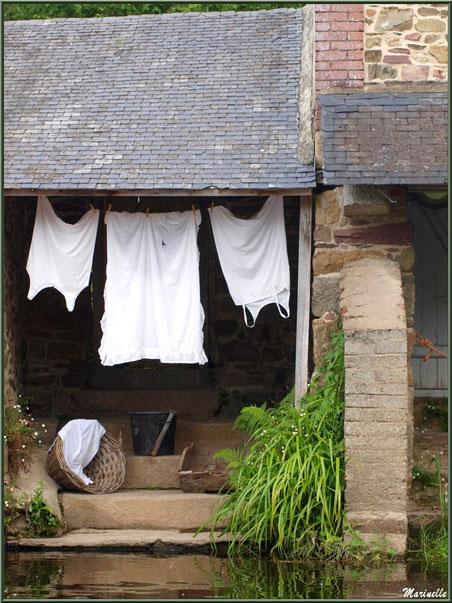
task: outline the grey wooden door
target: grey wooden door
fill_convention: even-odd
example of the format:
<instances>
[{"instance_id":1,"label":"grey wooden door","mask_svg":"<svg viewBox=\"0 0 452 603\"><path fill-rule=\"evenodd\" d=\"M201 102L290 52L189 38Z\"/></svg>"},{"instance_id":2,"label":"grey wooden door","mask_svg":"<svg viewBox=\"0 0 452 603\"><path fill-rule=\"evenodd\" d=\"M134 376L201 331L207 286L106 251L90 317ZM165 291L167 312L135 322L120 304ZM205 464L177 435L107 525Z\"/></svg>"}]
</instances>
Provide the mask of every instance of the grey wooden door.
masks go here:
<instances>
[{"instance_id":1,"label":"grey wooden door","mask_svg":"<svg viewBox=\"0 0 452 603\"><path fill-rule=\"evenodd\" d=\"M448 272L447 235L447 208L437 209L429 208L413 202L409 207L409 217L413 220L414 228L415 266L414 270L416 294L416 303L414 328L416 332L429 339L437 349L448 354L448 316L447 312ZM447 395L447 366L448 360L435 353L424 363L423 358L427 355L429 348L416 345L413 351L412 362L414 377L415 395L424 396L441 397Z\"/></svg>"}]
</instances>

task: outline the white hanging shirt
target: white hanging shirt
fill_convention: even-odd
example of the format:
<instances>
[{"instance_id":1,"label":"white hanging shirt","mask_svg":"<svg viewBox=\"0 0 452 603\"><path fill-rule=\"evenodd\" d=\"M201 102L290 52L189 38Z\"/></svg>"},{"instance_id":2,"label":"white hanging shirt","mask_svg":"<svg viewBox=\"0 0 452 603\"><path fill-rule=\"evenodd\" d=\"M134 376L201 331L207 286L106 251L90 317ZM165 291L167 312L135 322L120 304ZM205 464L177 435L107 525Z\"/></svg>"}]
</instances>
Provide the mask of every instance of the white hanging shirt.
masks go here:
<instances>
[{"instance_id":1,"label":"white hanging shirt","mask_svg":"<svg viewBox=\"0 0 452 603\"><path fill-rule=\"evenodd\" d=\"M144 213L110 212L105 218L107 229L107 259L106 282L104 294L105 310L101 323L103 334L99 351L101 363L107 366L144 359L159 359L165 363L207 363L207 358L203 349L203 333L204 313L200 299L199 264L199 253L197 245L197 234L201 218L200 212L187 211L144 215Z\"/></svg>"},{"instance_id":2,"label":"white hanging shirt","mask_svg":"<svg viewBox=\"0 0 452 603\"><path fill-rule=\"evenodd\" d=\"M98 452L101 438L106 432L105 428L96 420L76 419L68 422L58 433L63 442L63 452L66 463L71 471L78 475L87 485L93 483L91 479L82 471L91 461Z\"/></svg>"},{"instance_id":3,"label":"white hanging shirt","mask_svg":"<svg viewBox=\"0 0 452 603\"><path fill-rule=\"evenodd\" d=\"M284 219L283 197L275 195L269 197L259 212L250 219L238 219L224 206L216 206L209 212L216 246L223 273L231 296L235 304L243 307L245 325L253 327L261 309L271 303L276 303L281 316L289 318L290 276ZM253 324L248 324L246 309L252 314Z\"/></svg>"},{"instance_id":4,"label":"white hanging shirt","mask_svg":"<svg viewBox=\"0 0 452 603\"><path fill-rule=\"evenodd\" d=\"M32 299L42 290L49 287L54 287L65 297L67 309L73 311L76 299L79 294L89 283L99 218L99 211L90 209L76 224L69 224L61 220L55 213L48 199L44 196L39 196L31 244L26 268L30 278L30 286L27 299Z\"/></svg>"}]
</instances>

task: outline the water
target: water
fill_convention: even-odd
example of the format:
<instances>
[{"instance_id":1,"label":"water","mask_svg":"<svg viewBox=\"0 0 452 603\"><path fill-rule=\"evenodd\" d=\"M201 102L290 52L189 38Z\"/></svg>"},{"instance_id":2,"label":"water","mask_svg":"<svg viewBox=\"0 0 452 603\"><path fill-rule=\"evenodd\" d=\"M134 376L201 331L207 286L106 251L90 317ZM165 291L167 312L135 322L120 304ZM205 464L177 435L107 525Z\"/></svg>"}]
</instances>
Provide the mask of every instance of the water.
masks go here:
<instances>
[{"instance_id":1,"label":"water","mask_svg":"<svg viewBox=\"0 0 452 603\"><path fill-rule=\"evenodd\" d=\"M418 567L400 561L372 570L334 564L314 565L298 562L276 562L264 559L238 559L216 558L203 555L191 555L160 557L141 554L69 552L8 552L6 560L5 599L55 599L59 598L118 599L210 599L214 598L239 599L403 599L403 587L414 587L416 591L442 589L447 592L447 575L422 573Z\"/></svg>"}]
</instances>

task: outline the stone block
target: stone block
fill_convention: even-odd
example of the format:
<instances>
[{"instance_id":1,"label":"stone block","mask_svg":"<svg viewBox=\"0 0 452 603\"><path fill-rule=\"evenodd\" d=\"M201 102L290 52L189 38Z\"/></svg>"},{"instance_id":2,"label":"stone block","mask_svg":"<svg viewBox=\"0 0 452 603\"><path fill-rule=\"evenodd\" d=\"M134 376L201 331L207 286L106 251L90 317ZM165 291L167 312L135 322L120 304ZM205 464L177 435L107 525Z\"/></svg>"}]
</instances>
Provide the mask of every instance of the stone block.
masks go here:
<instances>
[{"instance_id":1,"label":"stone block","mask_svg":"<svg viewBox=\"0 0 452 603\"><path fill-rule=\"evenodd\" d=\"M340 291L340 273L330 273L330 274L314 276L312 290L312 304L311 309L314 316L319 317L323 316L327 312L332 312L339 313Z\"/></svg>"},{"instance_id":2,"label":"stone block","mask_svg":"<svg viewBox=\"0 0 452 603\"><path fill-rule=\"evenodd\" d=\"M346 423L355 422L396 422L407 421L407 408L394 408L385 406L387 407L372 408L364 407L346 407L344 415L344 419Z\"/></svg>"},{"instance_id":3,"label":"stone block","mask_svg":"<svg viewBox=\"0 0 452 603\"><path fill-rule=\"evenodd\" d=\"M385 462L381 463L348 462L346 468L346 478L347 484L352 483L359 484L360 481L373 481L375 485L374 487L376 494L381 492L379 484L389 479L394 482L399 482L400 488L406 488L408 465L407 458L402 462L394 463L391 458L386 458Z\"/></svg>"},{"instance_id":4,"label":"stone block","mask_svg":"<svg viewBox=\"0 0 452 603\"><path fill-rule=\"evenodd\" d=\"M402 68L401 76L403 80L408 81L423 81L427 79L429 70L429 66L419 65L404 65Z\"/></svg>"},{"instance_id":5,"label":"stone block","mask_svg":"<svg viewBox=\"0 0 452 603\"><path fill-rule=\"evenodd\" d=\"M407 454L407 443L406 439L401 441L400 437L386 435L385 437L377 436L370 438L366 436L347 435L345 438L345 444L347 453L347 457L351 455L352 451L361 453L364 450L382 450L391 451L393 450L401 452L406 456Z\"/></svg>"},{"instance_id":6,"label":"stone block","mask_svg":"<svg viewBox=\"0 0 452 603\"><path fill-rule=\"evenodd\" d=\"M331 342L330 335L336 330L337 316L332 313L327 313L327 319L323 318L314 319L312 322L313 342L313 358L315 366L319 366L324 357L331 349ZM330 319L329 314L330 314L336 318Z\"/></svg>"},{"instance_id":7,"label":"stone block","mask_svg":"<svg viewBox=\"0 0 452 603\"><path fill-rule=\"evenodd\" d=\"M338 244L342 243L359 244L366 243L371 244L402 245L412 243L414 234L413 230L413 226L411 222L402 222L393 224L387 224L383 226L354 227L345 229L337 229L333 230L333 235L335 240Z\"/></svg>"},{"instance_id":8,"label":"stone block","mask_svg":"<svg viewBox=\"0 0 452 603\"><path fill-rule=\"evenodd\" d=\"M392 79L396 79L398 73L397 69L389 65L374 64L370 64L368 67L368 78L370 81L378 79L385 80Z\"/></svg>"},{"instance_id":9,"label":"stone block","mask_svg":"<svg viewBox=\"0 0 452 603\"><path fill-rule=\"evenodd\" d=\"M395 395L373 394L359 394L349 393L346 397L345 401L346 407L355 408L355 407L364 408L399 408L403 409L407 407L407 394Z\"/></svg>"},{"instance_id":10,"label":"stone block","mask_svg":"<svg viewBox=\"0 0 452 603\"><path fill-rule=\"evenodd\" d=\"M428 50L429 54L433 56L439 63L446 64L448 63L448 47L445 45L431 45Z\"/></svg>"},{"instance_id":11,"label":"stone block","mask_svg":"<svg viewBox=\"0 0 452 603\"><path fill-rule=\"evenodd\" d=\"M344 425L344 432L346 435L363 436L371 438L375 437L386 436L386 435L391 436L406 437L407 433L407 426L406 422L400 422L388 421L384 422L374 421L358 421L350 422L346 421Z\"/></svg>"},{"instance_id":12,"label":"stone block","mask_svg":"<svg viewBox=\"0 0 452 603\"><path fill-rule=\"evenodd\" d=\"M396 341L386 341L384 340L375 342L375 353L387 355L388 354L404 354L407 347L407 342L406 337L405 339Z\"/></svg>"},{"instance_id":13,"label":"stone block","mask_svg":"<svg viewBox=\"0 0 452 603\"><path fill-rule=\"evenodd\" d=\"M346 373L345 386L345 391L346 395L350 394L373 395L387 395L391 396L404 395L407 393L407 388L408 386L407 381L404 383L384 383L380 382L366 383L349 381Z\"/></svg>"},{"instance_id":14,"label":"stone block","mask_svg":"<svg viewBox=\"0 0 452 603\"><path fill-rule=\"evenodd\" d=\"M384 33L390 31L403 31L410 30L413 25L413 9L404 9L396 7L388 7L381 9L375 24L375 32L380 33Z\"/></svg>"},{"instance_id":15,"label":"stone block","mask_svg":"<svg viewBox=\"0 0 452 603\"><path fill-rule=\"evenodd\" d=\"M340 189L335 189L326 191L315 196L315 223L317 227L326 225L328 226L337 223L340 217L340 203L342 192Z\"/></svg>"},{"instance_id":16,"label":"stone block","mask_svg":"<svg viewBox=\"0 0 452 603\"><path fill-rule=\"evenodd\" d=\"M364 249L357 248L346 250L339 249L316 249L313 258L313 271L314 275L325 274L336 272L340 272L344 266L350 262L366 258L385 258L385 252L381 249L372 248Z\"/></svg>"},{"instance_id":17,"label":"stone block","mask_svg":"<svg viewBox=\"0 0 452 603\"><path fill-rule=\"evenodd\" d=\"M376 63L380 62L382 57L382 53L381 50L365 50L364 55L364 60L367 62L372 63Z\"/></svg>"},{"instance_id":18,"label":"stone block","mask_svg":"<svg viewBox=\"0 0 452 603\"><path fill-rule=\"evenodd\" d=\"M431 18L429 19L423 19L416 22L414 26L418 32L444 32L446 29L446 23L438 19Z\"/></svg>"},{"instance_id":19,"label":"stone block","mask_svg":"<svg viewBox=\"0 0 452 603\"><path fill-rule=\"evenodd\" d=\"M373 478L349 481L346 483L345 496L345 502L346 508L350 511L358 511L373 510L406 512L407 498L407 485L406 480L393 479L391 474L388 472L385 480L383 477L377 480Z\"/></svg>"},{"instance_id":20,"label":"stone block","mask_svg":"<svg viewBox=\"0 0 452 603\"><path fill-rule=\"evenodd\" d=\"M344 215L349 217L364 216L377 216L389 214L389 201L374 187L362 185L345 185L343 202L344 208Z\"/></svg>"},{"instance_id":21,"label":"stone block","mask_svg":"<svg viewBox=\"0 0 452 603\"><path fill-rule=\"evenodd\" d=\"M372 355L351 355L346 353L344 364L346 369L353 369L374 371L397 370L401 369L406 370L407 364L405 355L401 353L397 354L382 355L378 356Z\"/></svg>"}]
</instances>

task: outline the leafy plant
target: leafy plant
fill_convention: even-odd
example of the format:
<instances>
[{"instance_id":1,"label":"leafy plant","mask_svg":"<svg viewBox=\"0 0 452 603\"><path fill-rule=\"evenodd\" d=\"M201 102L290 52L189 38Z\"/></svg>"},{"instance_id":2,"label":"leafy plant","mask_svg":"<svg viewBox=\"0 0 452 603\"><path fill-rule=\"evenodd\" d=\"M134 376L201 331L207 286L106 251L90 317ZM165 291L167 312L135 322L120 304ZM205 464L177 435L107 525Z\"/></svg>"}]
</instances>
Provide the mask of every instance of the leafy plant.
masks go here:
<instances>
[{"instance_id":1,"label":"leafy plant","mask_svg":"<svg viewBox=\"0 0 452 603\"><path fill-rule=\"evenodd\" d=\"M4 513L3 515L5 527L11 523L14 519L24 512L30 501L28 493L22 492L18 492L16 488L16 482L14 481L10 483L4 481Z\"/></svg>"},{"instance_id":2,"label":"leafy plant","mask_svg":"<svg viewBox=\"0 0 452 603\"><path fill-rule=\"evenodd\" d=\"M422 468L418 466L414 466L412 476L417 485L424 489L428 487L437 486L437 477L436 472L429 471Z\"/></svg>"},{"instance_id":3,"label":"leafy plant","mask_svg":"<svg viewBox=\"0 0 452 603\"><path fill-rule=\"evenodd\" d=\"M13 475L17 475L20 471L27 470L32 456L32 445L36 442L40 443L40 435L39 428L35 424L34 419L29 411L29 404L32 398L19 395L17 404L5 407L4 412L4 439L8 452L8 466L9 470ZM45 429L44 423L41 427Z\"/></svg>"},{"instance_id":4,"label":"leafy plant","mask_svg":"<svg viewBox=\"0 0 452 603\"><path fill-rule=\"evenodd\" d=\"M281 401L278 407L267 409L265 405L244 407L234 425L251 435L244 448L238 452L227 449L216 453L216 457L227 461L231 470L230 479L233 490L224 498L207 524L211 526L211 538L215 539L214 532L226 521L226 527L220 532L233 534L229 552L242 552L246 550L257 552L269 551L273 555L281 557L307 557L312 556L337 557L342 554L343 491L344 485L344 444L343 425L344 389L343 333L339 331L332 335L332 351L325 357L324 362L301 401L301 412L295 408L293 391Z\"/></svg>"},{"instance_id":5,"label":"leafy plant","mask_svg":"<svg viewBox=\"0 0 452 603\"><path fill-rule=\"evenodd\" d=\"M53 514L53 510L46 502L43 497L43 482L41 481L39 486L34 491L26 511L26 521L30 532L33 537L44 536L52 536L58 531L59 525L58 518Z\"/></svg>"}]
</instances>

